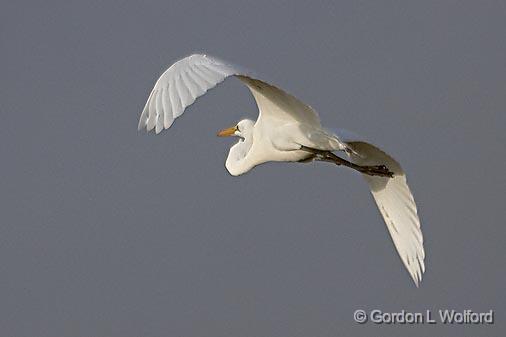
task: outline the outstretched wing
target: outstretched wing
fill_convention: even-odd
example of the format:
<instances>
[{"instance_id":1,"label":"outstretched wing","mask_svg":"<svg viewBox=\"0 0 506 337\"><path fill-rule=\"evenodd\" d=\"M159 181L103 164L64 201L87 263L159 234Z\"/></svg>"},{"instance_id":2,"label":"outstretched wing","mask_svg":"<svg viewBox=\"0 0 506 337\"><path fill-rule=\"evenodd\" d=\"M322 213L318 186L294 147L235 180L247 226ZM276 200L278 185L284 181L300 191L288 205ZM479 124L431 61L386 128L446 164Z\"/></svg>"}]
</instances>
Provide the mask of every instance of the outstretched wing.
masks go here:
<instances>
[{"instance_id":1,"label":"outstretched wing","mask_svg":"<svg viewBox=\"0 0 506 337\"><path fill-rule=\"evenodd\" d=\"M138 126L139 130L145 128L149 131L154 129L157 134L163 130L169 128L177 117L178 117L198 98L230 76L237 76L252 92L260 111L260 117L271 116L278 119L291 120L307 123L314 125L320 125L318 116L314 110L293 96L270 84L254 78L248 71L214 57L198 54L194 54L178 61L168 68L157 81L146 103L140 118Z\"/></svg>"},{"instance_id":2,"label":"outstretched wing","mask_svg":"<svg viewBox=\"0 0 506 337\"><path fill-rule=\"evenodd\" d=\"M364 175L373 196L403 263L417 286L421 280L425 269L424 261L425 255L423 244L423 237L420 226L420 222L417 212L417 208L411 192L407 184L405 173L397 161L374 145L362 140L351 132L342 130L337 132L338 137L349 145L356 153L351 155L351 160L355 163L361 165L386 165L394 174L393 178Z\"/></svg>"},{"instance_id":3,"label":"outstretched wing","mask_svg":"<svg viewBox=\"0 0 506 337\"><path fill-rule=\"evenodd\" d=\"M312 127L321 128L319 117L315 110L295 97L269 83L246 76L237 76L241 81L247 85L255 99L259 109L259 116L257 122L264 121L273 121L273 120L285 122L292 120Z\"/></svg>"}]
</instances>

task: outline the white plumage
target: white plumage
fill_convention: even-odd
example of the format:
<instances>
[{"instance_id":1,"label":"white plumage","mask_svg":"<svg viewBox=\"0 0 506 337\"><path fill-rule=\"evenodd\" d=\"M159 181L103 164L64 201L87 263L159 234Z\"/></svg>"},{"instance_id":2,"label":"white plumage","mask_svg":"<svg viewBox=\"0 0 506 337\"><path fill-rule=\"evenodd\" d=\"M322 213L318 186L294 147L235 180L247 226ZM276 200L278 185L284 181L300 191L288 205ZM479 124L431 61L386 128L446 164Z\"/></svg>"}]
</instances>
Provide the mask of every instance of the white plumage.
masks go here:
<instances>
[{"instance_id":1,"label":"white plumage","mask_svg":"<svg viewBox=\"0 0 506 337\"><path fill-rule=\"evenodd\" d=\"M242 68L213 57L195 54L185 58L175 63L164 72L157 81L142 112L139 122L138 129L155 130L156 134L167 128L199 97L230 76L235 76L249 88L259 108L259 115L257 121L243 120L233 127L220 132L219 136L237 136L241 139L231 148L225 164L228 171L235 176L243 174L257 165L271 161L303 161L322 160L352 167L363 173L401 259L417 286L425 269L423 241L416 205L406 181L405 173L397 162L390 156L375 146L348 132L343 131L331 132L322 127L318 115L312 108L286 92L270 84L255 78L251 73ZM332 154L337 151L346 151L351 163ZM385 165L389 174L393 172L393 177L389 177L379 165Z\"/></svg>"}]
</instances>

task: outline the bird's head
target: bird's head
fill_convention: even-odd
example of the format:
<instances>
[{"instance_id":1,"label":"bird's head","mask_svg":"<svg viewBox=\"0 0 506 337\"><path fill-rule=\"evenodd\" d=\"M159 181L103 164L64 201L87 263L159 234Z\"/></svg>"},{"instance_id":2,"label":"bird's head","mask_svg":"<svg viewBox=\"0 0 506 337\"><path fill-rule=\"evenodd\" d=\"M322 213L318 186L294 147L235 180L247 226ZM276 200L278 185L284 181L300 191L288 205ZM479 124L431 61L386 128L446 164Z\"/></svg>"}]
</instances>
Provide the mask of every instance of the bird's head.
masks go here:
<instances>
[{"instance_id":1,"label":"bird's head","mask_svg":"<svg viewBox=\"0 0 506 337\"><path fill-rule=\"evenodd\" d=\"M246 159L246 157L253 144L253 131L255 122L251 120L243 119L235 126L219 131L217 136L222 137L227 137L234 136L240 138L238 142L231 147L225 165L230 174L234 176L240 175L250 170L255 165L251 165Z\"/></svg>"},{"instance_id":2,"label":"bird's head","mask_svg":"<svg viewBox=\"0 0 506 337\"><path fill-rule=\"evenodd\" d=\"M247 119L243 119L245 120L242 120L236 125L222 130L217 133L217 136L222 137L227 137L234 136L242 138L243 140L249 138L250 138L253 128L255 122L251 120Z\"/></svg>"}]
</instances>

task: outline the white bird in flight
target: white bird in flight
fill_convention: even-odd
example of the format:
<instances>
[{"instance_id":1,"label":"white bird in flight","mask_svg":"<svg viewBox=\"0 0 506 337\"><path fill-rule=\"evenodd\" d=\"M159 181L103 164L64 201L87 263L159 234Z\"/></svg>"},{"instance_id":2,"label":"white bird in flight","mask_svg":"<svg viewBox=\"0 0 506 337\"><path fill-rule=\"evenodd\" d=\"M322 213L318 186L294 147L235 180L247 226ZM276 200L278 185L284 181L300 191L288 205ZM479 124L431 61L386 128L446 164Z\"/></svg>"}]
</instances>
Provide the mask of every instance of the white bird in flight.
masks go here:
<instances>
[{"instance_id":1,"label":"white bird in flight","mask_svg":"<svg viewBox=\"0 0 506 337\"><path fill-rule=\"evenodd\" d=\"M248 71L219 59L206 55L194 54L178 61L168 68L157 81L142 112L138 126L139 130L146 128L148 132L154 129L157 134L171 125L195 100L230 76L234 76L247 86L256 101L259 111L257 121L245 119L233 126L219 132L218 137L235 136L239 138L238 142L230 148L225 167L231 175L236 176L243 174L260 164L273 161L301 162L324 161L346 166L361 172L367 182L399 255L417 287L425 270L424 257L423 238L416 206L411 192L406 182L406 176L398 162L374 145L349 132L342 130L332 132L322 127L317 113L312 108L281 89L256 78ZM334 152L344 152L349 160L337 156Z\"/></svg>"}]
</instances>

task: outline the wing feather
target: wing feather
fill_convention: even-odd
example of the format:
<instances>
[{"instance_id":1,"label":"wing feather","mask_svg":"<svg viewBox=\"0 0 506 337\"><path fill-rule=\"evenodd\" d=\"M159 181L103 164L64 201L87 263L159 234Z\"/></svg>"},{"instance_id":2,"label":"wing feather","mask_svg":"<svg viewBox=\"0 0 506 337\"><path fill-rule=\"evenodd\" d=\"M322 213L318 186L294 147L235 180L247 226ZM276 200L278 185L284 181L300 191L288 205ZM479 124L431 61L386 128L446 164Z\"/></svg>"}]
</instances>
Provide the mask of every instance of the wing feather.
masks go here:
<instances>
[{"instance_id":1,"label":"wing feather","mask_svg":"<svg viewBox=\"0 0 506 337\"><path fill-rule=\"evenodd\" d=\"M172 82L168 87L169 89L169 95L172 111L172 112L174 119L178 117L183 112L182 109L180 97L179 97L173 81Z\"/></svg>"},{"instance_id":2,"label":"wing feather","mask_svg":"<svg viewBox=\"0 0 506 337\"><path fill-rule=\"evenodd\" d=\"M207 70L221 75L222 76L228 76L228 72L229 71L226 71L231 69L227 69L225 70L221 67L211 63L207 63L209 64L201 64L200 66Z\"/></svg>"},{"instance_id":3,"label":"wing feather","mask_svg":"<svg viewBox=\"0 0 506 337\"><path fill-rule=\"evenodd\" d=\"M161 90L157 96L156 105L156 127L155 131L157 135L163 128L163 123L164 115L163 111L162 102L163 90Z\"/></svg>"},{"instance_id":4,"label":"wing feather","mask_svg":"<svg viewBox=\"0 0 506 337\"><path fill-rule=\"evenodd\" d=\"M187 86L185 86L181 75L175 80L176 89L181 101L181 105L184 107L188 106L193 103L194 99L192 99L191 95Z\"/></svg>"},{"instance_id":5,"label":"wing feather","mask_svg":"<svg viewBox=\"0 0 506 337\"><path fill-rule=\"evenodd\" d=\"M199 89L196 85L190 78L187 71L184 72L182 72L181 76L182 84L188 88L188 90L193 100L193 101L203 93L199 94Z\"/></svg>"},{"instance_id":6,"label":"wing feather","mask_svg":"<svg viewBox=\"0 0 506 337\"><path fill-rule=\"evenodd\" d=\"M200 93L199 96L200 96L207 92L208 88L212 87L209 82L198 73L197 73L196 69L190 68L188 70L188 74L189 74L196 85Z\"/></svg>"},{"instance_id":7,"label":"wing feather","mask_svg":"<svg viewBox=\"0 0 506 337\"><path fill-rule=\"evenodd\" d=\"M247 71L240 67L210 56L195 54L178 61L168 68L157 81L142 112L138 125L138 129L154 130L158 133L172 125L174 120L182 114L198 98L230 76L237 76L251 91L259 108L259 119L275 118L279 120L302 122L315 126L320 126L319 117L313 109L293 96L278 88L261 80L256 79Z\"/></svg>"},{"instance_id":8,"label":"wing feather","mask_svg":"<svg viewBox=\"0 0 506 337\"><path fill-rule=\"evenodd\" d=\"M147 123L149 115L149 106L153 95L155 91L154 89L150 94L148 99L141 114L138 125L138 129L140 129L146 127L147 127Z\"/></svg>"},{"instance_id":9,"label":"wing feather","mask_svg":"<svg viewBox=\"0 0 506 337\"><path fill-rule=\"evenodd\" d=\"M156 105L157 95L159 94L159 90L156 90L153 95L149 102L149 115L147 123L147 130L150 131L155 127L156 121Z\"/></svg>"},{"instance_id":10,"label":"wing feather","mask_svg":"<svg viewBox=\"0 0 506 337\"><path fill-rule=\"evenodd\" d=\"M217 81L208 73L198 65L195 65L192 69L194 72L200 79L206 87L213 87L216 85Z\"/></svg>"},{"instance_id":11,"label":"wing feather","mask_svg":"<svg viewBox=\"0 0 506 337\"><path fill-rule=\"evenodd\" d=\"M357 153L350 156L353 162L360 165L386 165L395 175L391 178L363 175L370 188L372 195L384 220L400 258L417 286L420 282L425 269L424 259L425 255L423 244L423 238L416 204L407 182L405 173L398 162L386 153L370 143L362 140L359 136L345 130L336 132L337 136L349 145Z\"/></svg>"},{"instance_id":12,"label":"wing feather","mask_svg":"<svg viewBox=\"0 0 506 337\"><path fill-rule=\"evenodd\" d=\"M167 94L167 90L168 89L164 88L162 94L162 99L163 97L162 103L164 114L164 127L165 129L169 128L172 124L174 120L174 116L173 116L171 104L169 99L169 95Z\"/></svg>"}]
</instances>

